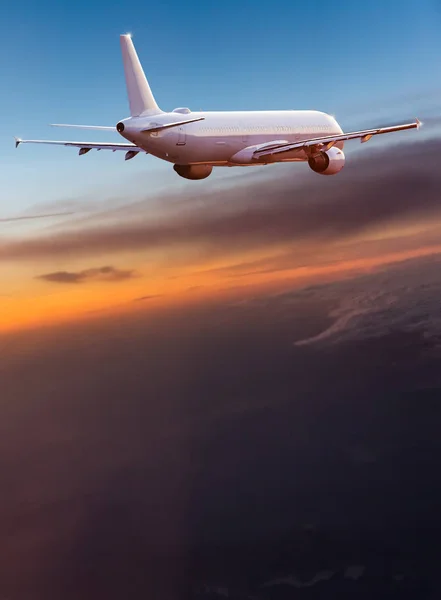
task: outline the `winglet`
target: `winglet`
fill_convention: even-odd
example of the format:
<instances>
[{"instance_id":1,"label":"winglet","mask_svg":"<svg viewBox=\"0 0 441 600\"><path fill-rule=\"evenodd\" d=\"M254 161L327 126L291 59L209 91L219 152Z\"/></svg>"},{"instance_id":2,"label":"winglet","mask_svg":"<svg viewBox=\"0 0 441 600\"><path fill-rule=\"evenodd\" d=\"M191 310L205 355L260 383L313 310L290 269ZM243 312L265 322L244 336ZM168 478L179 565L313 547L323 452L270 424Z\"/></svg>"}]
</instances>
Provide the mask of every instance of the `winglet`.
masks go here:
<instances>
[{"instance_id":1,"label":"winglet","mask_svg":"<svg viewBox=\"0 0 441 600\"><path fill-rule=\"evenodd\" d=\"M125 75L127 91L129 101L131 116L159 114L162 112L155 100L143 70L131 38L131 34L125 34L120 36L121 49L122 53Z\"/></svg>"},{"instance_id":2,"label":"winglet","mask_svg":"<svg viewBox=\"0 0 441 600\"><path fill-rule=\"evenodd\" d=\"M17 148L22 141L20 138L14 136L15 142L15 148Z\"/></svg>"},{"instance_id":3,"label":"winglet","mask_svg":"<svg viewBox=\"0 0 441 600\"><path fill-rule=\"evenodd\" d=\"M422 125L422 122L417 118L415 118L417 127L418 130Z\"/></svg>"}]
</instances>

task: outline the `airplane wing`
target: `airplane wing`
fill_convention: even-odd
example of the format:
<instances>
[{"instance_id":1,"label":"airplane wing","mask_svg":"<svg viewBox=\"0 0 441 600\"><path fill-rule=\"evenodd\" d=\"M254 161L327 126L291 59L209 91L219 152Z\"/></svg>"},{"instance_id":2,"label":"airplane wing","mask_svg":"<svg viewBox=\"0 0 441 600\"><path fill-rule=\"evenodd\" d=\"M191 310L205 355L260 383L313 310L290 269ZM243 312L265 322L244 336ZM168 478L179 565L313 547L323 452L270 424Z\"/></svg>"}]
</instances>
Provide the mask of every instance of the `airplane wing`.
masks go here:
<instances>
[{"instance_id":1,"label":"airplane wing","mask_svg":"<svg viewBox=\"0 0 441 600\"><path fill-rule=\"evenodd\" d=\"M25 140L15 137L15 144L16 147L23 143L58 145L74 147L79 148L79 154L82 155L94 149L99 150L126 151L126 155L125 159L128 160L134 157L140 152L147 153L146 151L132 143L109 143L105 142L101 143L89 142L60 141L46 140Z\"/></svg>"},{"instance_id":2,"label":"airplane wing","mask_svg":"<svg viewBox=\"0 0 441 600\"><path fill-rule=\"evenodd\" d=\"M308 149L322 151L328 150L338 142L354 139L360 139L362 143L369 141L373 136L383 134L391 133L404 130L417 128L421 127L421 123L417 118L415 122L392 126L346 133L303 140L294 143L286 142L276 146L274 142L269 147L257 148L254 152L253 157L258 158L264 156L282 153L297 149Z\"/></svg>"}]
</instances>

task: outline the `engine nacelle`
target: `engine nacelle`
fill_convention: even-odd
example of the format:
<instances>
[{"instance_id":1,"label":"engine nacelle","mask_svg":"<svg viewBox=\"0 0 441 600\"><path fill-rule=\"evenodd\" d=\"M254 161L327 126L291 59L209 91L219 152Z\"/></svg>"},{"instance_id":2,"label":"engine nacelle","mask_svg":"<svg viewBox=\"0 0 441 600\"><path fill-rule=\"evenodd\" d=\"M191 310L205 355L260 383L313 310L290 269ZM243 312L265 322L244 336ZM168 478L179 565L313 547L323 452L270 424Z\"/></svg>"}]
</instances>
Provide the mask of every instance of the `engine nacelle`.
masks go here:
<instances>
[{"instance_id":1,"label":"engine nacelle","mask_svg":"<svg viewBox=\"0 0 441 600\"><path fill-rule=\"evenodd\" d=\"M327 152L322 152L316 156L309 158L308 163L310 168L315 172L324 175L331 175L336 174L342 170L345 164L345 156L343 151L335 147L331 147Z\"/></svg>"},{"instance_id":2,"label":"engine nacelle","mask_svg":"<svg viewBox=\"0 0 441 600\"><path fill-rule=\"evenodd\" d=\"M198 180L207 178L211 173L214 168L210 165L180 165L174 164L173 168L177 174L184 178L192 180Z\"/></svg>"}]
</instances>

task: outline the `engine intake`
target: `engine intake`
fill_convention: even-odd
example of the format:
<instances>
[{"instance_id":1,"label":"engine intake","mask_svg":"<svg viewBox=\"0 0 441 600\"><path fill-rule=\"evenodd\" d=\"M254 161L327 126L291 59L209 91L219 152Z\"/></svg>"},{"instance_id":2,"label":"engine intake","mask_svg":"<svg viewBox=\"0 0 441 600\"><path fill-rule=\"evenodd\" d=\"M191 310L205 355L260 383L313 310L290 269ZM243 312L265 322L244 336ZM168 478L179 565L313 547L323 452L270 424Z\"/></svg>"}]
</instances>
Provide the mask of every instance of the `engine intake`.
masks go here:
<instances>
[{"instance_id":1,"label":"engine intake","mask_svg":"<svg viewBox=\"0 0 441 600\"><path fill-rule=\"evenodd\" d=\"M308 159L309 167L315 172L324 175L331 175L336 174L342 170L345 164L345 156L342 150L335 147L333 147L326 152L321 152L317 155Z\"/></svg>"},{"instance_id":2,"label":"engine intake","mask_svg":"<svg viewBox=\"0 0 441 600\"><path fill-rule=\"evenodd\" d=\"M211 173L214 168L210 165L180 165L174 164L173 168L177 174L184 178L192 180L198 180L207 178Z\"/></svg>"}]
</instances>

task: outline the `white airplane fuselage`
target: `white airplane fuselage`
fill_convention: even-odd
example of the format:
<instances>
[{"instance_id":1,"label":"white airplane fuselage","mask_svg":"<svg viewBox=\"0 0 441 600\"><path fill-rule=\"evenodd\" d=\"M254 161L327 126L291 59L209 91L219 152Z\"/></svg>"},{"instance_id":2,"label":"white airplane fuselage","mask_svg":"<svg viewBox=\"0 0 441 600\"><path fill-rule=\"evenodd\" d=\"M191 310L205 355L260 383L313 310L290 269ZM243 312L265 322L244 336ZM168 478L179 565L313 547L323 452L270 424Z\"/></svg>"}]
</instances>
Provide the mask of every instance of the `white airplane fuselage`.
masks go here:
<instances>
[{"instance_id":1,"label":"white airplane fuselage","mask_svg":"<svg viewBox=\"0 0 441 600\"><path fill-rule=\"evenodd\" d=\"M303 149L298 149L279 155L266 156L256 160L248 161L246 156L235 156L246 148L275 141L282 142L295 142L320 136L342 134L342 129L333 117L323 112L303 110L269 111L192 112L181 108L176 111L149 116L133 117L120 121L118 130L123 137L156 157L178 165L244 166L283 162L305 161L309 158ZM142 132L143 128L158 124L182 121L186 116L192 119L203 118L203 120L156 132ZM337 142L336 147L343 149L344 142Z\"/></svg>"}]
</instances>

